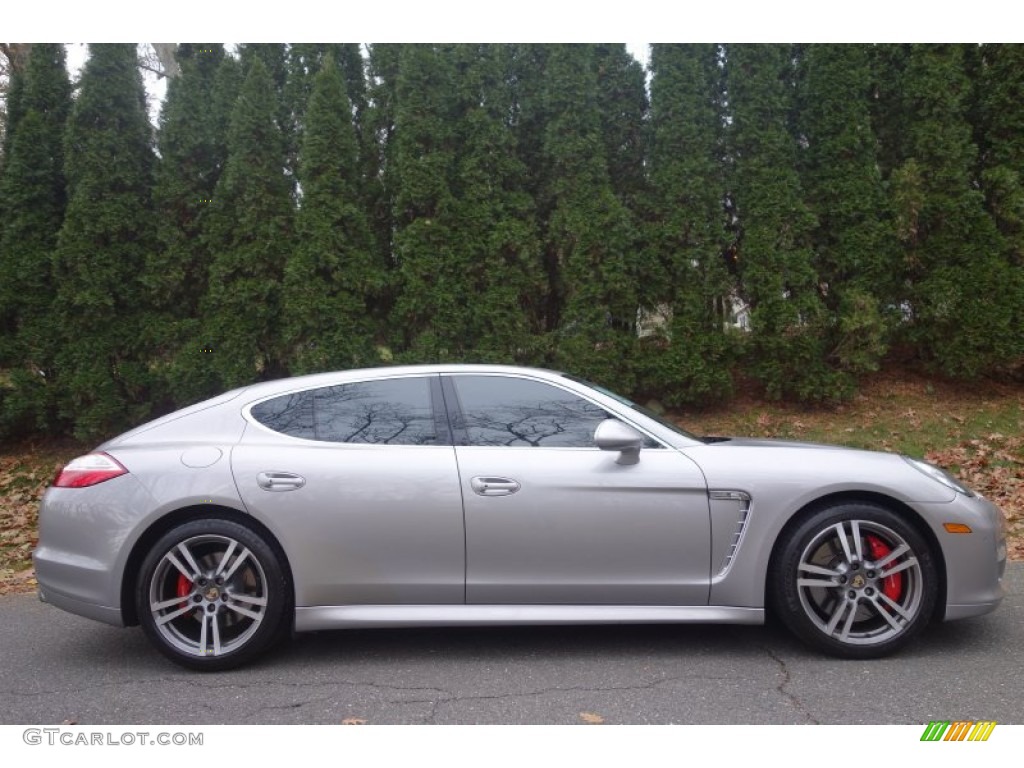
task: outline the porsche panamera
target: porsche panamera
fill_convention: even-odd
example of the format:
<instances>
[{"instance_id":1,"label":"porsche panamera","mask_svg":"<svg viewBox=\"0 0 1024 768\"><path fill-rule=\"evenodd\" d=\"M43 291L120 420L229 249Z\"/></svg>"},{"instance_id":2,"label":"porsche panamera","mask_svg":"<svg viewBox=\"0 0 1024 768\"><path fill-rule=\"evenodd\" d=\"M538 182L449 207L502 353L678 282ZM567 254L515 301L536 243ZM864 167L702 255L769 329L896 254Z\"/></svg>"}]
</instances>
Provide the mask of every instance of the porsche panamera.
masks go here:
<instances>
[{"instance_id":1,"label":"porsche panamera","mask_svg":"<svg viewBox=\"0 0 1024 768\"><path fill-rule=\"evenodd\" d=\"M1005 520L1000 510L936 466L894 454L784 441L698 437L602 388L557 371L486 365L433 365L354 370L291 378L239 388L142 425L69 462L43 497L35 562L40 599L65 610L118 626L140 626L159 651L181 665L200 670L226 669L249 662L291 632L361 627L635 623L762 623L770 612L808 645L841 658L873 658L896 652L933 622L973 617L995 610L1002 598L1006 555Z\"/></svg>"}]
</instances>

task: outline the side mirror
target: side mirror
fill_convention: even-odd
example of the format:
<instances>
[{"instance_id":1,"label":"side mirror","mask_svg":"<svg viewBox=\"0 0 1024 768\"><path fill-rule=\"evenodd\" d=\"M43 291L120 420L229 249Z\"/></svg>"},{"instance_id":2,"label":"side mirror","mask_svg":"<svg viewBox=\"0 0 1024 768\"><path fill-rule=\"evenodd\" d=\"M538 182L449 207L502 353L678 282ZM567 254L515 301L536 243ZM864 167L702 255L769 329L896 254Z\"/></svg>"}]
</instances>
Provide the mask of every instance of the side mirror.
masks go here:
<instances>
[{"instance_id":1,"label":"side mirror","mask_svg":"<svg viewBox=\"0 0 1024 768\"><path fill-rule=\"evenodd\" d=\"M610 418L601 422L595 430L594 439L596 446L602 450L621 452L616 463L624 465L631 465L639 462L639 454L643 440L642 435L630 426L614 418Z\"/></svg>"}]
</instances>

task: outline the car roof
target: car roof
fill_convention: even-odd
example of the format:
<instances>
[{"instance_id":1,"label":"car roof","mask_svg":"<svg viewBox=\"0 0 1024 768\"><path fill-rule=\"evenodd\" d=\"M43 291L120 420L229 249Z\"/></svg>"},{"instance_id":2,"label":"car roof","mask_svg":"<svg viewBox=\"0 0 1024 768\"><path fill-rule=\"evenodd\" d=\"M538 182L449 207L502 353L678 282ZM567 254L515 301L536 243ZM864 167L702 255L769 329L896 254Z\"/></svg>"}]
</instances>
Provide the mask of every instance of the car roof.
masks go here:
<instances>
[{"instance_id":1,"label":"car roof","mask_svg":"<svg viewBox=\"0 0 1024 768\"><path fill-rule=\"evenodd\" d=\"M545 379L559 379L564 377L562 372L549 369L505 365L452 363L451 364L389 365L369 368L351 369L290 377L253 384L245 388L244 392L246 401L262 398L268 395L352 381L405 376L424 375L477 373L482 374L511 374L524 375Z\"/></svg>"}]
</instances>

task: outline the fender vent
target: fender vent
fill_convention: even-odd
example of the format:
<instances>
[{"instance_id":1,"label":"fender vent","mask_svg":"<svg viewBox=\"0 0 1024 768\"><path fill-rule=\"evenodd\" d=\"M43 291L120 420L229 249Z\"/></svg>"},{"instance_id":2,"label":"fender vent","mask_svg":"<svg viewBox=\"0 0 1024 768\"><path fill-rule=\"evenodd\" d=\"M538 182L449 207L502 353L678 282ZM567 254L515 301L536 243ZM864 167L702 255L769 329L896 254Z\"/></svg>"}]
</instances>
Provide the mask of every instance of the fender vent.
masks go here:
<instances>
[{"instance_id":1,"label":"fender vent","mask_svg":"<svg viewBox=\"0 0 1024 768\"><path fill-rule=\"evenodd\" d=\"M712 502L712 506L718 514L714 515L714 524L723 528L728 524L728 518L734 520L731 536L728 541L716 578L724 575L730 567L741 542L749 517L751 496L743 491L725 490L714 490L709 492L709 497ZM725 509L729 510L727 519L725 514Z\"/></svg>"}]
</instances>

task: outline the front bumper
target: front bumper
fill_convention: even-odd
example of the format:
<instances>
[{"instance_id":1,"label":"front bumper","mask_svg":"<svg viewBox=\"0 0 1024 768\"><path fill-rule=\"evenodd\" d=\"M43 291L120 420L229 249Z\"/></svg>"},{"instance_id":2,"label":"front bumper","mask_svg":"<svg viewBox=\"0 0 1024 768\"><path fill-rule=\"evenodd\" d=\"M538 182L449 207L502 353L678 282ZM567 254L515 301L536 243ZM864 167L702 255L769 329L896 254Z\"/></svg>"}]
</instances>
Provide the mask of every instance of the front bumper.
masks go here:
<instances>
[{"instance_id":1,"label":"front bumper","mask_svg":"<svg viewBox=\"0 0 1024 768\"><path fill-rule=\"evenodd\" d=\"M995 610L1006 594L1004 580L1007 560L1006 521L1001 510L982 496L968 497L959 494L949 504L919 504L940 544L946 567L946 602L943 619L950 620L980 616ZM943 523L963 523L970 527L971 533L950 533L943 528Z\"/></svg>"}]
</instances>

